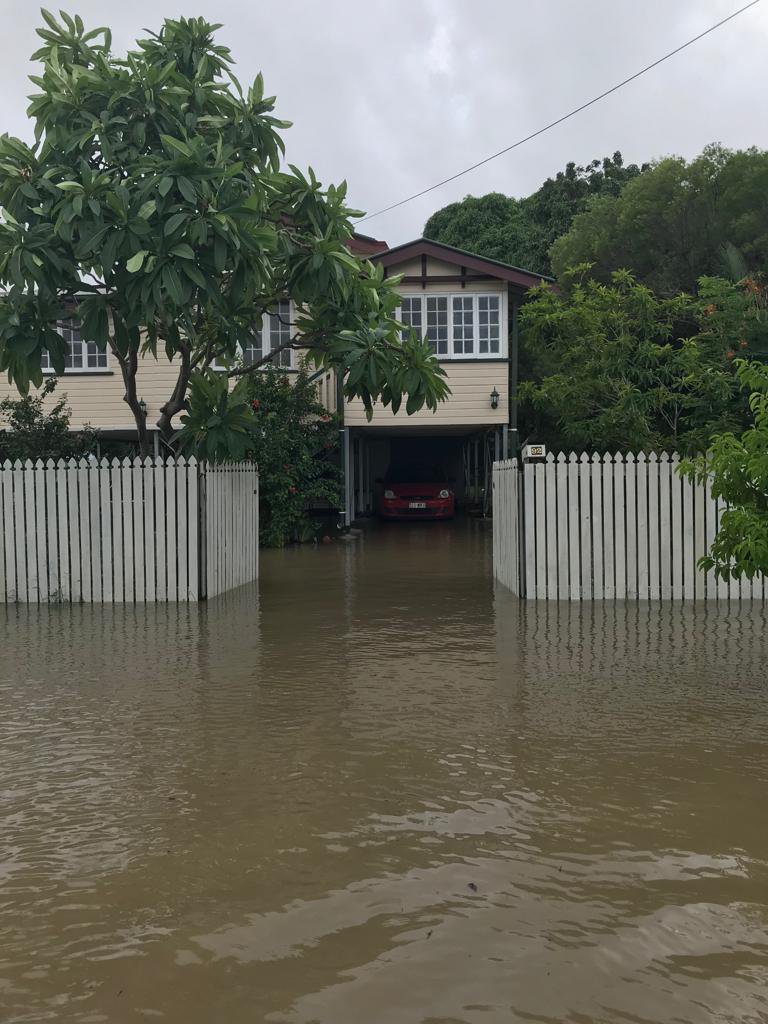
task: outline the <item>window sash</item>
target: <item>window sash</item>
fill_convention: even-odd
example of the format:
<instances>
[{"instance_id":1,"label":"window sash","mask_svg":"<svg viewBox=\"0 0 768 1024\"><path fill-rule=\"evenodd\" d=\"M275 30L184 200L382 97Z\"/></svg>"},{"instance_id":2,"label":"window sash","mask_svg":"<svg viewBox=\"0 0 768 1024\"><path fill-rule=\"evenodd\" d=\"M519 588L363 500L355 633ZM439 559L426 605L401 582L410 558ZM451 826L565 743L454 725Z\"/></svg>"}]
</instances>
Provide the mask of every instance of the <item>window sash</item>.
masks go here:
<instances>
[{"instance_id":1,"label":"window sash","mask_svg":"<svg viewBox=\"0 0 768 1024\"><path fill-rule=\"evenodd\" d=\"M504 310L503 296L498 293L452 293L430 294L426 293L402 295L397 317L404 325L403 336L408 328L412 328L429 341L432 348L439 357L446 360L461 358L477 359L488 358L506 358L506 340L502 333Z\"/></svg>"},{"instance_id":2,"label":"window sash","mask_svg":"<svg viewBox=\"0 0 768 1024\"><path fill-rule=\"evenodd\" d=\"M266 312L259 323L253 326L251 343L240 348L244 365L253 365L275 348L292 337L291 321L293 310L291 301L286 299L280 301L275 311ZM272 364L287 369L294 368L293 349L282 350ZM211 364L215 370L226 370L231 368L218 359Z\"/></svg>"},{"instance_id":3,"label":"window sash","mask_svg":"<svg viewBox=\"0 0 768 1024\"><path fill-rule=\"evenodd\" d=\"M66 343L66 351L64 372L84 372L97 372L108 368L108 353L106 349L102 350L95 342L84 342L81 337L79 322L74 318L58 322L56 329ZM41 369L47 373L54 373L54 368L49 353L44 350L41 357Z\"/></svg>"}]
</instances>

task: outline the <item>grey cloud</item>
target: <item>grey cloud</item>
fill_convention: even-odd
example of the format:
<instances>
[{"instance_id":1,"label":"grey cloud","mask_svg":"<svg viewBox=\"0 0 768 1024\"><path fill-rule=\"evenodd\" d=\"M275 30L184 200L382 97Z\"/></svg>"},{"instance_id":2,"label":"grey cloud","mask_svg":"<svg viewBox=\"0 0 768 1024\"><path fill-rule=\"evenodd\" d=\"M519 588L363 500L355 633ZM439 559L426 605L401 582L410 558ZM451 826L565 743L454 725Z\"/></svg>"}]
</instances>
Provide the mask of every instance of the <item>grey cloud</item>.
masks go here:
<instances>
[{"instance_id":1,"label":"grey cloud","mask_svg":"<svg viewBox=\"0 0 768 1024\"><path fill-rule=\"evenodd\" d=\"M290 161L304 166L310 162L324 181L348 179L353 204L372 211L404 197L521 137L607 87L735 9L739 0L644 0L583 0L543 0L537 4L508 0L389 0L385 2L270 0L249 4L225 0L197 0L195 4L79 0L75 8L89 25L110 23L116 46L125 49L145 27L156 28L163 15L200 14L225 24L220 36L235 54L238 76L247 80L262 69L269 90L278 96L278 113L294 122L286 138ZM626 159L639 162L672 152L691 157L711 140L734 146L768 146L768 128L761 106L767 78L768 4L762 4L624 90L539 139L420 200L364 224L362 229L396 244L421 233L425 220L435 209L462 196L495 190L524 195L571 159L581 162L621 149ZM34 4L1 3L4 28L0 49L0 130L30 137L24 111L39 14Z\"/></svg>"}]
</instances>

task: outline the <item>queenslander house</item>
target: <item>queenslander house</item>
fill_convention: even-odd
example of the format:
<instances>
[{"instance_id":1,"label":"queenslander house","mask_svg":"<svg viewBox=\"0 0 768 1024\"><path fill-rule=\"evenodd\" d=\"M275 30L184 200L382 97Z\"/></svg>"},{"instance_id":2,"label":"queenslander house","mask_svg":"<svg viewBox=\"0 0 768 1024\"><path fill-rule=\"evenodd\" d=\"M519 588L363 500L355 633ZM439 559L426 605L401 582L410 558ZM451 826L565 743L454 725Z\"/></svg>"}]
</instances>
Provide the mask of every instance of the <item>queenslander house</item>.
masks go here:
<instances>
[{"instance_id":1,"label":"queenslander house","mask_svg":"<svg viewBox=\"0 0 768 1024\"><path fill-rule=\"evenodd\" d=\"M347 521L375 511L378 486L391 465L420 465L430 470L437 467L453 482L459 502L482 502L487 495L491 461L517 449L516 403L518 348L517 313L528 289L547 279L540 275L423 238L390 248L384 242L359 234L350 239L350 250L383 265L387 274L402 275L399 320L427 337L445 370L451 394L434 412L423 409L408 417L403 407L396 415L387 407L377 407L370 422L359 399L339 404L337 383L330 374L320 374L317 381L320 400L343 419L343 461L346 484L345 517ZM81 340L76 321L66 321L59 328L69 347L65 371L51 402L66 394L74 431L90 424L106 439L130 440L136 436L133 417L123 398L123 379L109 352ZM175 366L164 359L147 356L141 362L137 378L138 393L146 405L148 425L153 425L175 382ZM284 342L292 307L288 298L281 303L280 317L265 313L259 344L244 354L245 361L254 360ZM288 374L297 372L300 353L290 350L281 353L280 364ZM0 398L17 394L5 379L0 384ZM159 451L159 436L155 433L155 448Z\"/></svg>"}]
</instances>

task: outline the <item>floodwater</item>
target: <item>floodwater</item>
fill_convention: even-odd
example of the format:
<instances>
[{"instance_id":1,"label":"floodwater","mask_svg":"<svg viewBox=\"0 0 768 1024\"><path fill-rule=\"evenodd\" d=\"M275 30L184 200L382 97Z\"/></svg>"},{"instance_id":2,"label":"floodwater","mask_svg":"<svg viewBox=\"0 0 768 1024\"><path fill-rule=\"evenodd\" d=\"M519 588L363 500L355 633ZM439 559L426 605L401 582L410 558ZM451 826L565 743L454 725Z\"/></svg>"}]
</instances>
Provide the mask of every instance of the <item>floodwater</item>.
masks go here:
<instances>
[{"instance_id":1,"label":"floodwater","mask_svg":"<svg viewBox=\"0 0 768 1024\"><path fill-rule=\"evenodd\" d=\"M768 1022L768 693L764 612L759 607L522 604L491 585L488 531L480 525L420 524L376 530L332 545L265 553L260 588L244 588L200 607L0 607L0 1021L31 1022L214 1024L508 1024L512 1022Z\"/></svg>"}]
</instances>

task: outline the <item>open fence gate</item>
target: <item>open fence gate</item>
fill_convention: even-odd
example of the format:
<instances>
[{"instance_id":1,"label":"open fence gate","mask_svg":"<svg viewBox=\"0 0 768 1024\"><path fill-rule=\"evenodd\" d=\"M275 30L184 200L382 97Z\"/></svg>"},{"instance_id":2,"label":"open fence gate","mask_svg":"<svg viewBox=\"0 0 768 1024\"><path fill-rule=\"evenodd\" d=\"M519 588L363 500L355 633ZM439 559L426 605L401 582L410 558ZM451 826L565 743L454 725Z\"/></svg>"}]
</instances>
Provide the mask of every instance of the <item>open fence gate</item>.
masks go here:
<instances>
[{"instance_id":1,"label":"open fence gate","mask_svg":"<svg viewBox=\"0 0 768 1024\"><path fill-rule=\"evenodd\" d=\"M686 599L729 600L765 600L768 590L764 576L724 580L697 567L716 535L725 504L713 497L708 484L698 484L678 475L679 455L660 454L548 455L544 462L519 464L517 460L497 461L493 467L493 561L495 578L521 598L544 600Z\"/></svg>"}]
</instances>

